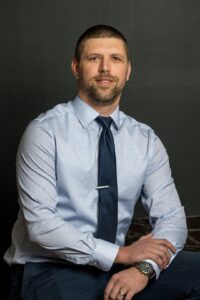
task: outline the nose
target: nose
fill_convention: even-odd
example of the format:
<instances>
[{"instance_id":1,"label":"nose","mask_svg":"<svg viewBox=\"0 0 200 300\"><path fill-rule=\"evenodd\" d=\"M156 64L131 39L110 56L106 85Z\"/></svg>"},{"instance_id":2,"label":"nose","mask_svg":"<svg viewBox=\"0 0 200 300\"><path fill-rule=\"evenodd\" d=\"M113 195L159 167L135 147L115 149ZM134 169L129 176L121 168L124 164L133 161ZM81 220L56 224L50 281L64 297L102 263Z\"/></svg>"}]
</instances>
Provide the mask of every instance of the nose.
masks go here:
<instances>
[{"instance_id":1,"label":"nose","mask_svg":"<svg viewBox=\"0 0 200 300\"><path fill-rule=\"evenodd\" d=\"M99 66L99 72L109 72L110 70L110 62L108 58L103 57L101 60L101 62Z\"/></svg>"}]
</instances>

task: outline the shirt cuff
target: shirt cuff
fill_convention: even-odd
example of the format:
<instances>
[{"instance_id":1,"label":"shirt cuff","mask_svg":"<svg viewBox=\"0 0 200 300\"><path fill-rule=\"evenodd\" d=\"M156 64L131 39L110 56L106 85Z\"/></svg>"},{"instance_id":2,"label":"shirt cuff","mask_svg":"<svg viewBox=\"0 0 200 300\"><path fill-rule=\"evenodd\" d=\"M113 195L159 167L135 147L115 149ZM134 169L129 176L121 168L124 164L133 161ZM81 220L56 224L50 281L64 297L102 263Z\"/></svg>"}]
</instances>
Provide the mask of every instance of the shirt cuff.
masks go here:
<instances>
[{"instance_id":1,"label":"shirt cuff","mask_svg":"<svg viewBox=\"0 0 200 300\"><path fill-rule=\"evenodd\" d=\"M116 245L106 241L100 239L96 239L96 246L92 255L92 262L90 263L89 264L94 266L105 271L109 271L113 264L117 254L119 250L119 246Z\"/></svg>"},{"instance_id":2,"label":"shirt cuff","mask_svg":"<svg viewBox=\"0 0 200 300\"><path fill-rule=\"evenodd\" d=\"M158 264L153 261L149 259L145 259L144 261L151 263L153 267L156 274L156 278L157 280L159 276L161 271L158 265L156 265Z\"/></svg>"},{"instance_id":3,"label":"shirt cuff","mask_svg":"<svg viewBox=\"0 0 200 300\"><path fill-rule=\"evenodd\" d=\"M153 261L149 259L147 259L144 261L151 263L155 271L156 275L156 279L158 279L161 272L161 270L157 264L158 263L156 263ZM171 263L173 259L174 259L178 252L174 254L171 253L171 258L169 263L166 268L168 268L168 267Z\"/></svg>"}]
</instances>

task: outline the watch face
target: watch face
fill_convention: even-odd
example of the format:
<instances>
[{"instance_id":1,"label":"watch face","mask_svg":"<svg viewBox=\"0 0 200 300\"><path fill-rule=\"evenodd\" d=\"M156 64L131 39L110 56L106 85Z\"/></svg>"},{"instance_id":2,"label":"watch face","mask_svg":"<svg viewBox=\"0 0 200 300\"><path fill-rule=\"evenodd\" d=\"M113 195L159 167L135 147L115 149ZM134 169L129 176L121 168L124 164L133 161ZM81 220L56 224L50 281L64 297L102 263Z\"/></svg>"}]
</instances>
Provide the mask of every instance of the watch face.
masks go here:
<instances>
[{"instance_id":1,"label":"watch face","mask_svg":"<svg viewBox=\"0 0 200 300\"><path fill-rule=\"evenodd\" d=\"M141 261L143 262L139 262L135 264L135 267L142 273L146 276L151 279L155 274L155 272L153 266L149 263L145 261Z\"/></svg>"}]
</instances>

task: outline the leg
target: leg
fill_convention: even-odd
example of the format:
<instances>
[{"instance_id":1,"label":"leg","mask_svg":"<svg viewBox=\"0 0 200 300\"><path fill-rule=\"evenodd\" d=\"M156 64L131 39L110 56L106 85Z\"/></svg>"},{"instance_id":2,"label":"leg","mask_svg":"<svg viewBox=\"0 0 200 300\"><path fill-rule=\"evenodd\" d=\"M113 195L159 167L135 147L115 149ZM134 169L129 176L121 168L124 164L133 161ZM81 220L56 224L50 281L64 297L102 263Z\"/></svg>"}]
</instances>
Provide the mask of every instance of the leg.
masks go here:
<instances>
[{"instance_id":1,"label":"leg","mask_svg":"<svg viewBox=\"0 0 200 300\"><path fill-rule=\"evenodd\" d=\"M109 272L104 272L93 267L88 266L84 266L65 264L41 263L28 263L25 265L22 291L22 295L24 300L56 300L68 300L66 299L75 300L79 299L84 300L102 300L105 287L111 275Z\"/></svg>"},{"instance_id":2,"label":"leg","mask_svg":"<svg viewBox=\"0 0 200 300\"><path fill-rule=\"evenodd\" d=\"M182 251L176 257L171 264L166 270L162 272L158 280L153 281L140 293L134 297L134 300L171 300L195 300L200 299L200 252L196 252Z\"/></svg>"},{"instance_id":3,"label":"leg","mask_svg":"<svg viewBox=\"0 0 200 300\"><path fill-rule=\"evenodd\" d=\"M24 266L22 265L14 265L11 267L10 274L10 287L9 300L23 300L21 296L21 292L23 276Z\"/></svg>"}]
</instances>

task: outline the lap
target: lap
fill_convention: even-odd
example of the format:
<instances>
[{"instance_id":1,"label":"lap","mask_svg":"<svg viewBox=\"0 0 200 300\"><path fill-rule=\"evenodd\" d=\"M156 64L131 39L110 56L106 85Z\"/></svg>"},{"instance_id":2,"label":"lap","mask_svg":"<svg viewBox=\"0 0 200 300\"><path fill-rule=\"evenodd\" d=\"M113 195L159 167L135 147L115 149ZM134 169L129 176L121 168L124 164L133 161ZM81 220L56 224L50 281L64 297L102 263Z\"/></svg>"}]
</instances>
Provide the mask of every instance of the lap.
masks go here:
<instances>
[{"instance_id":1,"label":"lap","mask_svg":"<svg viewBox=\"0 0 200 300\"><path fill-rule=\"evenodd\" d=\"M108 282L112 275L120 270L119 266L114 266L110 272L104 272L94 267L65 264L39 263L27 263L24 268L24 272L22 288L22 295L24 300L56 300L68 300L66 299L75 300L81 299L84 300L103 300L103 296L104 290ZM154 280L140 293L134 296L134 300L155 300L200 299L200 252L193 252L181 251L176 257L168 268L162 272L158 280Z\"/></svg>"},{"instance_id":2,"label":"lap","mask_svg":"<svg viewBox=\"0 0 200 300\"><path fill-rule=\"evenodd\" d=\"M84 300L102 300L105 287L108 281L111 276L110 272L105 272L98 269L94 267L66 264L38 263L26 263L24 271L24 275L22 289L22 295L24 300L56 300L54 299L63 300L68 300L66 299L75 300L81 299Z\"/></svg>"}]
</instances>

